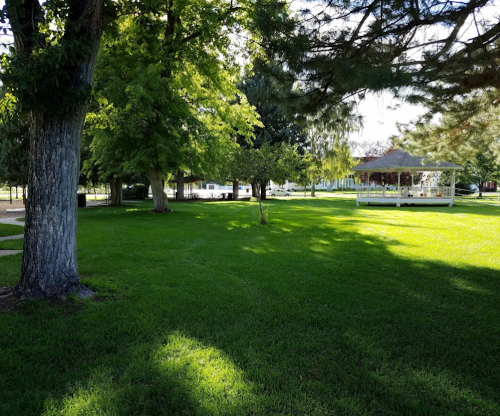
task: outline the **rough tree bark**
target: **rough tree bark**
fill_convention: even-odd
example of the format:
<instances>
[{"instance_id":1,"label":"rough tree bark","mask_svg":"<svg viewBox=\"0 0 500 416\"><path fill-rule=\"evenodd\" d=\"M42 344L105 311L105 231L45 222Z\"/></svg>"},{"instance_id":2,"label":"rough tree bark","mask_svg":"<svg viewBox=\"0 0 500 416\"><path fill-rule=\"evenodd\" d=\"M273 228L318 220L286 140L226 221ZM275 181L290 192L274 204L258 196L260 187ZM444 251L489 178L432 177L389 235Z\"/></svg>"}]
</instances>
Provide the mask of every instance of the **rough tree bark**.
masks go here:
<instances>
[{"instance_id":1,"label":"rough tree bark","mask_svg":"<svg viewBox=\"0 0 500 416\"><path fill-rule=\"evenodd\" d=\"M102 28L104 0L69 0L64 22L65 32L60 44L78 52L65 54L54 73L55 79L40 79L31 93L38 98L29 115L30 137L30 169L28 183L29 192L26 207L26 222L20 282L9 292L21 300L47 298L64 298L71 294L81 297L90 297L94 293L82 285L79 278L76 251L76 221L79 157L82 132L87 110L87 98L93 78ZM35 0L14 1L6 0L8 16L14 36L16 55L21 57L28 66L35 62L30 59L31 55L49 51L39 32L44 25L44 8ZM44 85L63 84L66 88L59 91L57 109L47 103L52 99L45 90L42 95L37 88ZM3 298L9 294L4 289L1 294Z\"/></svg>"},{"instance_id":2,"label":"rough tree bark","mask_svg":"<svg viewBox=\"0 0 500 416\"><path fill-rule=\"evenodd\" d=\"M94 293L83 286L79 280L76 252L76 219L80 142L86 111L83 107L78 111L59 120L46 120L42 115L32 115L30 122L32 130L30 156L29 193L26 206L26 219L21 276L17 289L21 300L57 297L63 298L70 294L76 294L81 297L90 297Z\"/></svg>"},{"instance_id":3,"label":"rough tree bark","mask_svg":"<svg viewBox=\"0 0 500 416\"><path fill-rule=\"evenodd\" d=\"M162 177L161 172L155 169L149 169L148 172L148 178L150 182L151 186L154 204L153 212L160 213L168 212L168 200L166 195L164 191L164 183Z\"/></svg>"},{"instance_id":4,"label":"rough tree bark","mask_svg":"<svg viewBox=\"0 0 500 416\"><path fill-rule=\"evenodd\" d=\"M177 185L177 200L181 200L185 199L184 190L184 172L180 170L178 170L176 179Z\"/></svg>"},{"instance_id":5,"label":"rough tree bark","mask_svg":"<svg viewBox=\"0 0 500 416\"><path fill-rule=\"evenodd\" d=\"M123 204L123 179L121 178L111 178L109 179L111 198L111 205L114 206L122 206Z\"/></svg>"}]
</instances>

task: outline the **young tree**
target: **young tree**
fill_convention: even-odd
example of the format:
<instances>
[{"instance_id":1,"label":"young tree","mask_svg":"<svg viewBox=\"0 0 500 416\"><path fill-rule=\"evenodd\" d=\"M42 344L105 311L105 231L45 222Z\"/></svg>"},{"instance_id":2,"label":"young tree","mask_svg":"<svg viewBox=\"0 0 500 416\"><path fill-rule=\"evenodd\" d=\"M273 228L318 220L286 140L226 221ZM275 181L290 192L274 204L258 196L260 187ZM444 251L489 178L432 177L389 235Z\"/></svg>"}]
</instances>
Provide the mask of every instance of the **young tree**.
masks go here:
<instances>
[{"instance_id":1,"label":"young tree","mask_svg":"<svg viewBox=\"0 0 500 416\"><path fill-rule=\"evenodd\" d=\"M260 222L263 226L268 220L267 215L264 211L262 205L262 189L268 181L272 180L279 183L283 183L288 179L292 179L296 173L297 169L300 165L300 156L295 145L291 146L284 143L273 145L265 142L258 148L244 149L241 154L241 167L244 172L246 180L257 184L260 218Z\"/></svg>"}]
</instances>

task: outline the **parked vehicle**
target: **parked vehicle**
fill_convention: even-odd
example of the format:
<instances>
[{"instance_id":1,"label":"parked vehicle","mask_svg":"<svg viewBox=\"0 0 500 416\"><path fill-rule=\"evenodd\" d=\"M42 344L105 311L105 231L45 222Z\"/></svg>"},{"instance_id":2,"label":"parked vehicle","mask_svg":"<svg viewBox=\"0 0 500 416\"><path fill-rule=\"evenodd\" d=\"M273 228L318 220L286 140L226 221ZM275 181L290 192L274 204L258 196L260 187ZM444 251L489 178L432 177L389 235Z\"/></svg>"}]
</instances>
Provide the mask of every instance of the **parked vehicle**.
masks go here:
<instances>
[{"instance_id":1,"label":"parked vehicle","mask_svg":"<svg viewBox=\"0 0 500 416\"><path fill-rule=\"evenodd\" d=\"M271 196L291 196L291 192L290 191L286 191L282 189L276 189L271 191Z\"/></svg>"}]
</instances>

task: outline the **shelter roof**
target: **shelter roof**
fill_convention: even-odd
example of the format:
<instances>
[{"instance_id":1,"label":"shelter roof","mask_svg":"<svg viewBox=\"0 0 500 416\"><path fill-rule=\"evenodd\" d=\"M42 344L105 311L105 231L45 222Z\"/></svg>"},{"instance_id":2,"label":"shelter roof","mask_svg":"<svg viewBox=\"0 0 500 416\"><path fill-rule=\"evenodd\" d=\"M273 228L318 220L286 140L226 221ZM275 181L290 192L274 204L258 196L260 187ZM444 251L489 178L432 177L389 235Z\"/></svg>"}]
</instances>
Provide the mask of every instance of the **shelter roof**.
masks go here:
<instances>
[{"instance_id":1,"label":"shelter roof","mask_svg":"<svg viewBox=\"0 0 500 416\"><path fill-rule=\"evenodd\" d=\"M391 152L384 156L356 166L351 169L353 171L405 171L431 171L454 170L459 170L464 169L460 166L450 162L433 162L435 163L426 162L422 156L412 156L406 152L398 149Z\"/></svg>"}]
</instances>

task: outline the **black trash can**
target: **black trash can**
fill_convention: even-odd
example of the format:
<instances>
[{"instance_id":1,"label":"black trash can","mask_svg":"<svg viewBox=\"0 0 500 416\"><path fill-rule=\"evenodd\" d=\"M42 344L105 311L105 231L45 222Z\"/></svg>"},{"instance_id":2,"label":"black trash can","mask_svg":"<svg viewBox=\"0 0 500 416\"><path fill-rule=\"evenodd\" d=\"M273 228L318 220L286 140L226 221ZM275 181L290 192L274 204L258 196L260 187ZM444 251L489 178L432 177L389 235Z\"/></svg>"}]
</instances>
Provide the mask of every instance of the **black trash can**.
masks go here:
<instances>
[{"instance_id":1,"label":"black trash can","mask_svg":"<svg viewBox=\"0 0 500 416\"><path fill-rule=\"evenodd\" d=\"M77 203L79 208L85 208L86 206L86 194L77 194L77 198L78 203Z\"/></svg>"},{"instance_id":2,"label":"black trash can","mask_svg":"<svg viewBox=\"0 0 500 416\"><path fill-rule=\"evenodd\" d=\"M228 193L228 200L233 200L233 193Z\"/></svg>"}]
</instances>

